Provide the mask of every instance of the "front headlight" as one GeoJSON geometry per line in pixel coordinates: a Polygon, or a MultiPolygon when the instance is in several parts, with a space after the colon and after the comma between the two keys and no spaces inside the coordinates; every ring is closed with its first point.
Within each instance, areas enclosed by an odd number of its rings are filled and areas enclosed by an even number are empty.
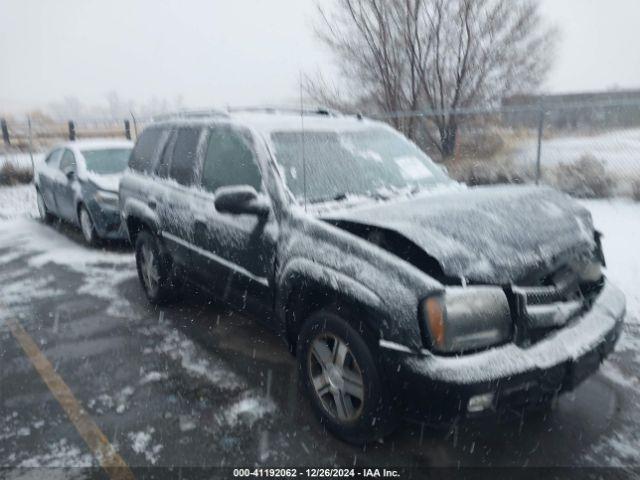
{"type": "Polygon", "coordinates": [[[420,310],[421,319],[427,331],[431,348],[436,351],[450,353],[473,350],[498,344],[511,338],[513,327],[508,301],[505,293],[500,287],[455,287],[447,288],[444,294],[429,297],[423,301],[420,310]]]}
{"type": "Polygon", "coordinates": [[[112,192],[99,190],[95,193],[94,198],[96,202],[103,206],[114,208],[118,208],[119,203],[118,194],[112,192]]]}

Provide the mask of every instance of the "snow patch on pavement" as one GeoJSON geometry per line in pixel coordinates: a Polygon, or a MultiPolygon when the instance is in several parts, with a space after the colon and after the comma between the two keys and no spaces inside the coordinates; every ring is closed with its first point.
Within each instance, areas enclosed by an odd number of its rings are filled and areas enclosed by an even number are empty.
{"type": "MultiPolygon", "coordinates": [[[[620,431],[612,432],[609,436],[593,447],[592,452],[606,459],[605,465],[608,467],[622,467],[640,465],[640,451],[637,446],[640,445],[640,432],[635,428],[626,427],[620,431]]],[[[593,461],[593,457],[588,454],[587,459],[593,461]]]]}
{"type": "MultiPolygon", "coordinates": [[[[133,254],[99,250],[77,244],[50,227],[28,219],[5,220],[0,229],[0,248],[9,247],[13,249],[13,255],[28,256],[27,264],[31,267],[30,275],[34,268],[40,268],[49,263],[60,265],[71,269],[83,275],[84,283],[78,288],[78,292],[109,300],[108,314],[122,318],[139,318],[130,304],[118,290],[117,285],[136,276],[133,254]]],[[[13,287],[22,291],[23,299],[44,298],[49,294],[53,295],[58,293],[43,291],[44,285],[39,285],[40,288],[33,288],[27,285],[13,287]]]]}
{"type": "Polygon", "coordinates": [[[155,432],[154,427],[147,427],[145,431],[131,432],[127,435],[131,443],[131,447],[135,453],[144,455],[146,460],[153,465],[157,463],[160,451],[164,448],[161,444],[156,444],[152,446],[152,436],[155,432]]]}
{"type": "Polygon", "coordinates": [[[66,439],[62,439],[57,442],[48,445],[48,452],[40,455],[33,455],[29,458],[20,462],[17,467],[86,467],[97,466],[91,454],[82,452],[79,448],[69,444],[66,439]]]}
{"type": "Polygon", "coordinates": [[[204,352],[182,333],[175,329],[171,330],[166,328],[164,337],[161,343],[155,349],[156,352],[168,355],[172,360],[179,361],[183,369],[190,375],[204,379],[213,384],[217,387],[224,390],[238,390],[246,387],[243,381],[221,360],[213,356],[209,352],[204,352]]]}
{"type": "Polygon", "coordinates": [[[245,425],[251,428],[255,422],[276,411],[276,406],[272,400],[266,397],[254,393],[250,393],[234,403],[223,412],[218,415],[218,421],[230,427],[235,427],[241,425],[245,425]]]}
{"type": "Polygon", "coordinates": [[[149,383],[156,382],[167,379],[168,378],[167,374],[155,371],[151,371],[146,373],[141,370],[141,375],[142,377],[140,381],[140,385],[144,385],[149,383]]]}

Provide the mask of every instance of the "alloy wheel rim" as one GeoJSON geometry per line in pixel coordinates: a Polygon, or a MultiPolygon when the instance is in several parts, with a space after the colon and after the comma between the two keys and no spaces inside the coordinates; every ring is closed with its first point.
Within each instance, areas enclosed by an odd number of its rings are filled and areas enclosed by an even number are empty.
{"type": "Polygon", "coordinates": [[[80,221],[83,234],[86,240],[89,242],[93,239],[93,226],[90,218],[86,210],[83,208],[80,214],[80,221]]]}
{"type": "Polygon", "coordinates": [[[147,244],[143,244],[141,251],[141,262],[140,268],[145,285],[149,293],[153,295],[155,293],[159,279],[159,274],[156,262],[156,259],[152,249],[147,244]]]}
{"type": "Polygon", "coordinates": [[[351,422],[357,419],[362,413],[365,395],[364,382],[361,370],[352,352],[346,342],[334,334],[328,333],[323,333],[315,338],[310,346],[308,364],[309,374],[314,390],[326,412],[336,419],[342,422],[351,422]]]}

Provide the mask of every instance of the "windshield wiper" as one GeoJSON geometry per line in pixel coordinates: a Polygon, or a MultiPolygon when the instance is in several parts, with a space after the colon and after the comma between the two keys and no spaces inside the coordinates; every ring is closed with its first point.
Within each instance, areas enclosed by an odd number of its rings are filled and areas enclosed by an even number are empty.
{"type": "Polygon", "coordinates": [[[348,194],[344,192],[343,193],[339,193],[333,196],[327,197],[319,197],[311,199],[308,200],[308,203],[321,203],[331,201],[342,201],[347,200],[348,196],[348,194]]]}

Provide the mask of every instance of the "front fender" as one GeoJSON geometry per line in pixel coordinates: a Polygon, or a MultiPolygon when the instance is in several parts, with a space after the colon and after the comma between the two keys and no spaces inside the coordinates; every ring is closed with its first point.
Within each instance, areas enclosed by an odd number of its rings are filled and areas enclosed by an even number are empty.
{"type": "Polygon", "coordinates": [[[279,309],[284,309],[291,292],[300,287],[300,282],[309,283],[323,287],[330,291],[335,292],[348,297],[357,303],[368,306],[369,308],[380,309],[383,305],[383,301],[375,292],[341,272],[324,265],[302,258],[297,258],[288,262],[285,268],[281,271],[277,281],[279,286],[276,304],[279,309]]]}
{"type": "Polygon", "coordinates": [[[135,198],[127,198],[121,208],[121,217],[130,240],[132,239],[131,234],[135,232],[130,232],[130,220],[133,219],[144,224],[149,228],[156,233],[160,231],[160,220],[156,212],[149,207],[145,202],[135,198]]]}

